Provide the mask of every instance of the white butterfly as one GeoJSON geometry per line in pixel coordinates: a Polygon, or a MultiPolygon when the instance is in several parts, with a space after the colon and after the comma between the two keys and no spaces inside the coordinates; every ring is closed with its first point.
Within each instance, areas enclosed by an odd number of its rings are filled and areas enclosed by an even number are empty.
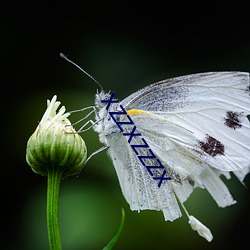
{"type": "MultiPolygon", "coordinates": [[[[227,187],[220,178],[220,174],[230,178],[230,172],[234,173],[242,183],[246,174],[250,172],[250,123],[247,117],[250,112],[250,95],[249,74],[240,72],[210,72],[190,75],[164,80],[148,86],[132,94],[119,103],[112,103],[107,112],[106,108],[107,104],[100,101],[110,99],[110,94],[102,91],[96,94],[95,104],[96,110],[96,122],[92,128],[99,134],[99,139],[106,147],[115,167],[123,194],[130,206],[131,210],[161,210],[166,220],[172,221],[181,216],[181,212],[177,200],[181,203],[188,216],[191,227],[208,240],[212,241],[212,235],[209,229],[188,213],[183,204],[190,195],[195,187],[206,188],[220,208],[236,203],[227,187]],[[143,136],[149,147],[164,166],[171,180],[164,181],[160,187],[136,155],[130,145],[141,145],[143,136]],[[117,125],[111,118],[109,112],[121,110],[121,104],[124,108],[136,127],[136,132],[142,136],[133,136],[129,145],[128,138],[122,133],[130,133],[134,126],[123,124],[121,126],[124,132],[121,132],[117,125]]],[[[116,119],[121,122],[127,121],[127,115],[117,115],[116,119]]],[[[145,148],[140,148],[138,152],[145,155],[145,148]]],[[[153,159],[147,159],[147,164],[154,164],[153,159]]],[[[151,170],[156,176],[158,170],[151,170]]]]}
{"type": "Polygon", "coordinates": [[[107,148],[116,170],[123,195],[130,205],[131,210],[161,210],[166,220],[173,221],[182,215],[178,204],[178,200],[188,217],[192,229],[196,231],[210,242],[213,237],[209,229],[193,216],[189,214],[183,204],[188,198],[195,187],[206,188],[220,208],[236,203],[220,176],[224,174],[229,179],[231,171],[243,184],[243,180],[250,171],[250,91],[249,73],[241,72],[214,72],[195,74],[164,80],[150,85],[132,94],[119,103],[106,101],[111,100],[111,94],[105,93],[102,87],[95,79],[64,55],[60,54],[62,58],[70,62],[90,77],[101,87],[101,91],[96,93],[95,107],[88,107],[81,110],[94,109],[80,121],[89,117],[94,111],[96,115],[96,122],[90,120],[81,127],[79,132],[87,130],[83,128],[90,122],[105,146],[91,154],[86,162],[95,154],[107,148]],[[159,186],[152,176],[159,176],[159,169],[151,169],[151,175],[145,166],[156,166],[156,157],[160,160],[171,180],[165,181],[159,186]],[[146,162],[142,162],[137,155],[146,155],[146,162]],[[124,109],[126,114],[114,116],[114,112],[120,112],[124,109]],[[136,132],[134,128],[139,136],[126,137],[136,132]],[[121,124],[128,121],[128,115],[130,124],[121,124]],[[144,149],[152,149],[150,153],[144,149]],[[155,158],[147,157],[154,154],[155,158]],[[112,104],[109,109],[105,106],[112,104]]]}

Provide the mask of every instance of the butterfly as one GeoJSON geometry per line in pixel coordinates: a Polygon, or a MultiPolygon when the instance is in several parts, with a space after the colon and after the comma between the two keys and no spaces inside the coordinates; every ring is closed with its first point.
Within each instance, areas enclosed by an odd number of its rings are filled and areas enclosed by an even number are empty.
{"type": "Polygon", "coordinates": [[[250,171],[250,87],[249,74],[244,72],[215,72],[199,73],[172,78],[154,83],[139,90],[121,101],[110,101],[113,94],[104,91],[102,87],[96,80],[77,65],[63,55],[60,56],[73,64],[95,81],[102,89],[95,95],[95,105],[93,109],[96,121],[89,120],[85,125],[90,122],[93,128],[99,135],[99,141],[105,145],[89,156],[88,160],[95,154],[106,148],[116,170],[122,192],[131,209],[139,211],[148,209],[162,211],[166,221],[173,221],[182,216],[180,205],[187,215],[192,229],[197,231],[203,237],[209,241],[214,239],[209,229],[193,216],[189,214],[183,203],[187,200],[195,188],[199,187],[208,191],[219,207],[226,207],[236,202],[225,184],[220,177],[224,175],[228,180],[233,173],[242,183],[245,177],[250,171]],[[151,175],[145,166],[155,166],[157,158],[161,162],[170,180],[166,180],[159,186],[152,176],[159,176],[159,169],[151,168],[151,175]],[[146,162],[142,162],[138,155],[144,155],[146,162]],[[138,136],[133,136],[135,129],[138,136]],[[155,157],[148,156],[153,153],[155,157]]]}
{"type": "MultiPolygon", "coordinates": [[[[152,151],[162,163],[171,180],[163,182],[160,188],[134,153],[128,142],[128,138],[122,134],[131,133],[132,125],[122,124],[123,133],[118,127],[116,123],[112,120],[106,108],[106,103],[101,101],[110,99],[111,94],[103,91],[97,92],[95,99],[96,115],[96,122],[93,128],[99,135],[100,141],[107,147],[118,177],[122,192],[131,209],[138,211],[148,209],[162,211],[166,220],[174,221],[182,215],[178,202],[182,204],[186,201],[196,187],[205,188],[221,208],[236,203],[220,176],[224,175],[229,179],[232,172],[241,182],[250,171],[250,123],[247,116],[250,112],[250,93],[249,74],[241,72],[209,72],[176,77],[158,82],[145,87],[129,96],[120,102],[110,105],[109,111],[116,112],[120,111],[122,106],[128,114],[117,116],[118,121],[126,123],[127,115],[131,117],[138,133],[144,138],[152,151]]],[[[206,227],[187,213],[190,219],[191,226],[210,241],[212,236],[206,227]]],[[[133,145],[142,145],[142,138],[137,135],[132,138],[133,145]]],[[[147,159],[149,164],[154,164],[152,159],[147,159]]],[[[145,153],[145,149],[141,149],[141,154],[145,153]]]]}

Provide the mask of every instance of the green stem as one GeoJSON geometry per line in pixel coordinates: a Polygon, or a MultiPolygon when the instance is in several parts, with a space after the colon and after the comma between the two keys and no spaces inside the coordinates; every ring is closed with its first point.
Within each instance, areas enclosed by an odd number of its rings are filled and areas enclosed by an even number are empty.
{"type": "Polygon", "coordinates": [[[48,173],[47,194],[47,222],[48,236],[50,248],[50,250],[61,250],[60,234],[59,229],[59,210],[58,212],[59,205],[58,207],[59,199],[59,194],[60,182],[62,173],[61,169],[57,167],[52,167],[54,168],[48,168],[48,173]]]}

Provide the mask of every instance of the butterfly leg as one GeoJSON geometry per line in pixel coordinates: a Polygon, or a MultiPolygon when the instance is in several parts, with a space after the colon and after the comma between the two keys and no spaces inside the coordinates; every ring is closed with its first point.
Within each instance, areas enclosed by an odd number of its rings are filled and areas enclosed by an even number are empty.
{"type": "Polygon", "coordinates": [[[78,129],[77,133],[80,133],[85,132],[92,128],[94,126],[99,122],[103,119],[101,119],[95,122],[92,120],[87,121],[84,125],[79,128],[81,129],[78,129]],[[87,126],[90,122],[91,124],[88,128],[84,129],[85,126],[86,128],[86,124],[87,126]]]}
{"type": "Polygon", "coordinates": [[[87,162],[95,155],[99,153],[108,148],[108,146],[102,146],[102,147],[92,153],[91,154],[87,159],[84,164],[85,166],[87,162]]]}
{"type": "MultiPolygon", "coordinates": [[[[89,109],[92,109],[89,113],[79,120],[73,124],[72,125],[74,126],[80,123],[88,118],[94,113],[96,116],[97,114],[97,112],[95,106],[88,106],[90,107],[86,107],[78,110],[71,111],[70,113],[82,112],[89,109]]],[[[95,122],[93,120],[89,120],[81,126],[78,130],[77,133],[79,133],[87,131],[92,128],[95,124],[99,122],[99,120],[95,122]],[[88,128],[84,129],[88,124],[91,124],[88,128]]]]}
{"type": "Polygon", "coordinates": [[[77,133],[80,133],[85,132],[92,128],[96,123],[96,122],[91,121],[93,120],[89,120],[78,129],[77,133]],[[85,128],[88,124],[90,124],[91,122],[91,125],[89,127],[85,128]]]}
{"type": "Polygon", "coordinates": [[[90,107],[85,107],[81,109],[75,110],[68,112],[72,114],[73,113],[80,112],[84,111],[88,109],[93,109],[96,113],[96,110],[95,106],[88,106],[90,107]]]}
{"type": "Polygon", "coordinates": [[[73,124],[74,125],[78,124],[79,123],[88,118],[91,114],[95,113],[96,115],[96,108],[93,106],[89,106],[91,107],[86,107],[78,110],[70,111],[70,114],[78,112],[82,112],[88,109],[92,109],[88,114],[73,124]]]}
{"type": "Polygon", "coordinates": [[[90,155],[86,160],[84,163],[84,164],[81,168],[77,174],[78,177],[83,168],[90,159],[95,155],[99,153],[108,148],[108,146],[104,146],[102,147],[90,154],[90,155]]]}

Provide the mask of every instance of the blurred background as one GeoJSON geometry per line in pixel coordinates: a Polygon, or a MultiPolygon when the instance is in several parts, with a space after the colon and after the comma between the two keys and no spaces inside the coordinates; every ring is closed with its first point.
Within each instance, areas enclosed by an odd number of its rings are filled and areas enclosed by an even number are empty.
{"type": "MultiPolygon", "coordinates": [[[[1,101],[2,125],[2,165],[1,192],[2,198],[1,249],[47,250],[48,246],[46,226],[46,178],[33,173],[25,161],[26,142],[35,129],[46,108],[46,99],[51,99],[55,93],[68,111],[92,105],[97,87],[96,83],[58,56],[62,51],[97,79],[105,89],[114,91],[115,97],[121,100],[135,91],[151,83],[171,77],[199,72],[229,70],[250,71],[249,17],[247,7],[238,2],[220,6],[214,1],[204,2],[200,6],[195,0],[196,5],[167,2],[103,1],[82,2],[68,1],[45,1],[37,2],[14,1],[1,4],[1,76],[2,96],[1,101]]],[[[210,244],[191,229],[185,216],[173,222],[165,222],[161,212],[153,211],[143,211],[139,213],[131,211],[121,192],[114,168],[105,151],[90,160],[79,177],[70,177],[62,181],[60,193],[60,226],[63,250],[102,249],[112,237],[119,224],[121,216],[121,208],[125,208],[126,216],[124,228],[114,249],[218,249],[236,246],[240,249],[248,249],[249,227],[249,196],[250,176],[245,179],[246,188],[234,178],[225,181],[237,201],[236,205],[223,209],[218,207],[206,191],[197,189],[186,203],[187,210],[210,228],[214,236],[214,240],[210,244]]],[[[94,132],[90,131],[82,134],[87,146],[89,154],[102,146],[94,132]]],[[[77,121],[83,114],[71,115],[71,121],[77,121]]]]}

